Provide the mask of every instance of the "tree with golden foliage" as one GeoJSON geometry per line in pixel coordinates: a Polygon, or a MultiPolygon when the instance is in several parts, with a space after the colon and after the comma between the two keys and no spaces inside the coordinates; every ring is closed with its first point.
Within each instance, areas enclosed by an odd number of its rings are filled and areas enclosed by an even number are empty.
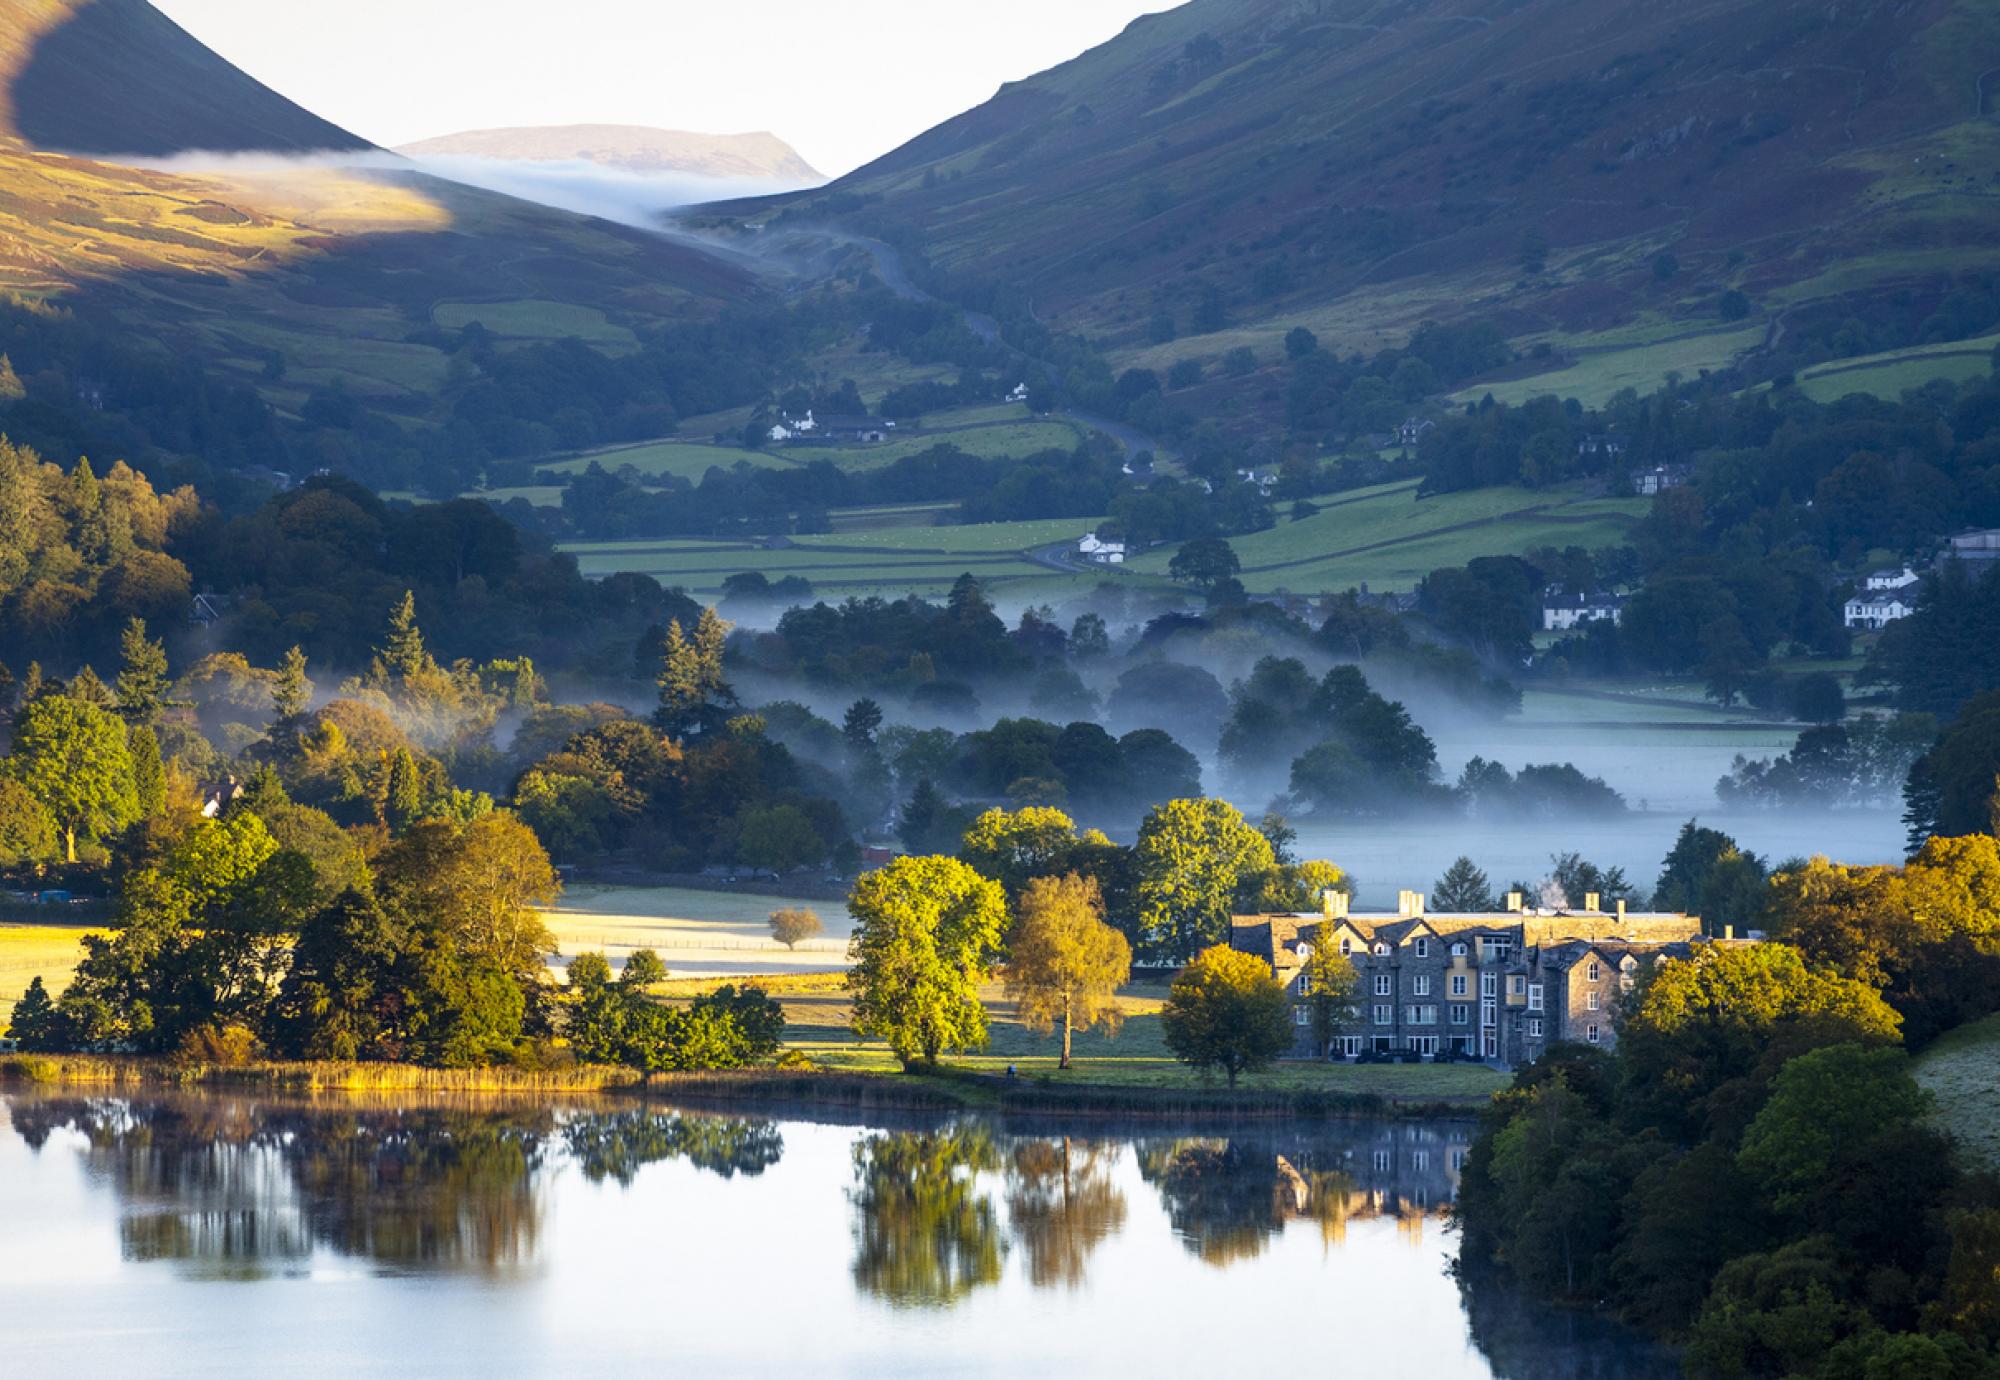
{"type": "Polygon", "coordinates": [[[1022,892],[1004,974],[1005,990],[1017,1003],[1021,1019],[1031,1029],[1043,1035],[1059,1024],[1063,1035],[1059,1068],[1070,1068],[1073,1031],[1101,1027],[1113,1035],[1124,1019],[1115,994],[1130,977],[1131,949],[1124,936],[1104,921],[1104,906],[1097,880],[1071,874],[1060,878],[1042,877],[1029,880],[1022,892]]]}
{"type": "Polygon", "coordinates": [[[797,943],[817,936],[823,932],[823,925],[816,912],[808,908],[785,908],[770,913],[769,924],[773,938],[790,949],[795,949],[797,943]]]}

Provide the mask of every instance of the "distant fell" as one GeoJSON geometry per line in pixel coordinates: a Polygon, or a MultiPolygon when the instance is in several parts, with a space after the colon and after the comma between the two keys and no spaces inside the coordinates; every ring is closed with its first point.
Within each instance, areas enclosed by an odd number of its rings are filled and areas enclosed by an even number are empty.
{"type": "Polygon", "coordinates": [[[933,265],[1011,291],[1039,321],[1085,332],[1126,359],[1152,364],[1249,342],[1268,353],[1285,327],[1306,324],[1334,343],[1364,350],[1403,336],[1425,317],[1487,316],[1517,339],[1554,340],[1558,355],[1573,335],[1657,324],[1661,333],[1716,326],[1719,300],[1757,320],[1801,304],[1909,288],[2000,263],[2000,12],[1989,0],[1843,0],[1842,4],[1725,0],[1194,0],[1136,22],[1111,42],[1025,80],[791,207],[920,243],[933,265]]]}
{"type": "Polygon", "coordinates": [[[191,151],[296,153],[321,150],[366,150],[368,142],[294,104],[218,56],[144,0],[7,0],[0,4],[0,131],[39,149],[73,154],[168,156],[191,151]]]}
{"type": "Polygon", "coordinates": [[[577,124],[571,125],[484,129],[436,137],[401,146],[396,150],[409,157],[452,156],[528,162],[585,161],[636,173],[681,172],[721,178],[755,178],[803,186],[821,184],[826,179],[785,142],[769,132],[711,134],[614,124],[577,124]]]}

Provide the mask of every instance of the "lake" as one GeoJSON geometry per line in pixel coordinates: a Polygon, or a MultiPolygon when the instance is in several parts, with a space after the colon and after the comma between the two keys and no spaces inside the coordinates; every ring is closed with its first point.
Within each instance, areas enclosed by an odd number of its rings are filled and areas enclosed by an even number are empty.
{"type": "Polygon", "coordinates": [[[727,1374],[1215,1376],[1306,1371],[1387,1377],[1672,1376],[1671,1361],[1597,1324],[1461,1289],[1448,1272],[1456,1243],[1443,1218],[1473,1129],[1468,1121],[1356,1122],[1198,1129],[927,1118],[840,1124],[797,1111],[711,1114],[631,1101],[581,1101],[555,1106],[369,1099],[299,1101],[231,1095],[103,1097],[20,1090],[0,1098],[0,1289],[12,1374],[513,1375],[727,1374]]]}

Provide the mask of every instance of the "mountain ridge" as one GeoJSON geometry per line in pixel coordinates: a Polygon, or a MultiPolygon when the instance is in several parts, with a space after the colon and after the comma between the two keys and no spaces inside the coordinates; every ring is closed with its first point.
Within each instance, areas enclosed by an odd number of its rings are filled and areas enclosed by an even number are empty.
{"type": "Polygon", "coordinates": [[[770,131],[714,134],[633,125],[582,123],[556,126],[520,126],[470,130],[399,145],[395,151],[407,157],[454,156],[528,162],[584,161],[635,173],[684,172],[714,177],[757,178],[814,186],[827,180],[794,149],[770,131]]]}

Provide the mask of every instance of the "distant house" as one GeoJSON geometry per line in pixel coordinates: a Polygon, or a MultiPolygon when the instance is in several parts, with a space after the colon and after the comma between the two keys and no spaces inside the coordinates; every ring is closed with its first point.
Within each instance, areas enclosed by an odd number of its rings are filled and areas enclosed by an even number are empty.
{"type": "Polygon", "coordinates": [[[1908,617],[1916,611],[1914,593],[1866,591],[1845,603],[1844,610],[1844,624],[1850,630],[1880,630],[1891,623],[1908,617]]]}
{"type": "Polygon", "coordinates": [[[1149,455],[1142,455],[1135,460],[1129,459],[1121,466],[1122,473],[1141,482],[1147,482],[1155,477],[1154,461],[1149,455]]]}
{"type": "Polygon", "coordinates": [[[1023,382],[1016,385],[1007,395],[1006,400],[1011,403],[1026,403],[1030,395],[1029,386],[1023,382]]]}
{"type": "Polygon", "coordinates": [[[1372,592],[1364,581],[1354,593],[1355,604],[1359,607],[1381,611],[1396,615],[1401,615],[1415,612],[1420,603],[1419,596],[1413,592],[1372,592]]]}
{"type": "Polygon", "coordinates": [[[1902,592],[1921,583],[1921,577],[1908,565],[1899,568],[1878,570],[1870,573],[1864,579],[1864,589],[1869,592],[1902,592]]]}
{"type": "Polygon", "coordinates": [[[1588,434],[1579,442],[1578,453],[1579,457],[1612,459],[1624,456],[1628,449],[1628,438],[1615,434],[1588,434]]]}
{"type": "Polygon", "coordinates": [[[1692,468],[1686,465],[1659,465],[1633,476],[1634,492],[1642,496],[1654,496],[1660,493],[1685,486],[1691,480],[1692,468]]]}
{"type": "Polygon", "coordinates": [[[863,416],[830,415],[818,420],[818,433],[829,441],[850,441],[870,444],[884,442],[896,425],[893,421],[863,416]]]}
{"type": "Polygon", "coordinates": [[[1245,468],[1236,470],[1237,476],[1245,482],[1255,486],[1263,497],[1270,497],[1276,485],[1278,477],[1274,472],[1245,468]]]}
{"type": "Polygon", "coordinates": [[[1408,418],[1397,428],[1396,439],[1402,446],[1413,447],[1419,444],[1424,434],[1435,428],[1436,423],[1430,419],[1408,418]]]}
{"type": "Polygon", "coordinates": [[[200,786],[200,813],[205,818],[214,819],[220,816],[229,805],[243,796],[244,788],[233,775],[218,781],[205,783],[200,786]]]}
{"type": "Polygon", "coordinates": [[[1545,631],[1570,631],[1581,625],[1606,621],[1615,626],[1621,623],[1625,601],[1621,596],[1605,593],[1573,593],[1552,588],[1546,592],[1542,604],[1542,624],[1545,631]]]}
{"type": "Polygon", "coordinates": [[[1119,541],[1104,541],[1093,532],[1081,538],[1077,545],[1078,554],[1085,559],[1099,564],[1122,565],[1127,553],[1126,543],[1119,541]]]}
{"type": "Polygon", "coordinates": [[[1984,529],[1965,532],[1949,539],[1937,562],[1940,568],[1952,560],[1964,562],[1975,577],[1996,563],[2000,563],[2000,529],[1984,529]]]}
{"type": "Polygon", "coordinates": [[[204,593],[194,595],[190,606],[189,621],[196,626],[211,627],[220,622],[226,611],[229,601],[227,596],[204,593]]]}
{"type": "Polygon", "coordinates": [[[290,474],[262,465],[253,465],[237,471],[244,477],[267,485],[281,492],[288,491],[294,487],[296,482],[290,474]]]}

